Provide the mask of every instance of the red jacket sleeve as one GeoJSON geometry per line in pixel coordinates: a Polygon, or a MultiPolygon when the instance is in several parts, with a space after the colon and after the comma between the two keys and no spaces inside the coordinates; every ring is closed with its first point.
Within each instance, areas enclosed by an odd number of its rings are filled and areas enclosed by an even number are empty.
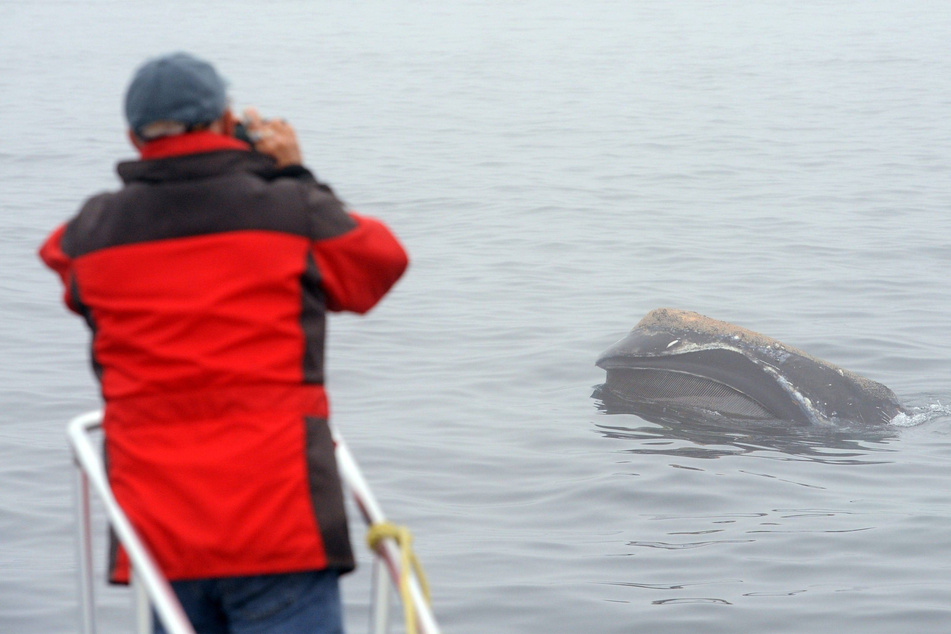
{"type": "Polygon", "coordinates": [[[387,292],[401,276],[408,266],[408,257],[403,247],[385,225],[377,220],[349,213],[358,225],[344,234],[332,238],[316,241],[313,245],[312,250],[321,278],[321,284],[327,295],[327,308],[336,311],[347,310],[363,314],[370,310],[387,292]]]}
{"type": "Polygon", "coordinates": [[[45,264],[59,275],[64,287],[64,302],[70,310],[79,313],[79,308],[72,294],[72,259],[62,251],[61,241],[66,228],[65,223],[53,231],[39,250],[39,256],[45,264]]]}

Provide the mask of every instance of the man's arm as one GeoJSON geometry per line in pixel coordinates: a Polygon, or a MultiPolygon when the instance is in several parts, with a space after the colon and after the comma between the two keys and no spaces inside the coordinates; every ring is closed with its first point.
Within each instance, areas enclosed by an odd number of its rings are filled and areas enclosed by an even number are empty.
{"type": "Polygon", "coordinates": [[[356,227],[336,237],[315,241],[312,250],[321,278],[321,285],[327,294],[327,308],[336,311],[351,311],[363,314],[370,310],[392,287],[408,267],[408,257],[405,250],[389,229],[379,220],[347,212],[356,223],[356,227]]]}
{"type": "MultiPolygon", "coordinates": [[[[389,229],[379,220],[347,212],[355,226],[336,236],[314,240],[312,252],[320,274],[320,283],[327,295],[327,308],[331,310],[366,313],[383,297],[401,276],[408,266],[408,257],[403,247],[389,229]]],[[[263,120],[254,108],[244,110],[248,130],[254,140],[255,150],[273,157],[282,175],[311,179],[324,193],[332,195],[330,189],[320,184],[302,165],[302,155],[294,129],[286,121],[279,119],[263,120]]]]}
{"type": "Polygon", "coordinates": [[[59,275],[64,287],[64,302],[69,309],[81,315],[80,309],[73,296],[72,267],[72,260],[64,251],[62,247],[62,241],[67,225],[63,224],[53,231],[41,247],[39,253],[41,260],[50,268],[59,275]]]}

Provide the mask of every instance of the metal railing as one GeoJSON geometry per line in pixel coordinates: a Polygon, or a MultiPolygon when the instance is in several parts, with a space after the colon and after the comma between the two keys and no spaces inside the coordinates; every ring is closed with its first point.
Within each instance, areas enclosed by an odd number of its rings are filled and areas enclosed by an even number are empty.
{"type": "MultiPolygon", "coordinates": [[[[147,547],[141,540],[115,499],[108,482],[103,462],[90,438],[90,433],[102,426],[102,411],[94,411],[76,417],[68,424],[68,434],[77,471],[76,486],[80,602],[82,633],[95,634],[96,630],[91,523],[90,488],[96,493],[104,505],[107,519],[128,554],[131,565],[133,586],[136,590],[136,621],[138,634],[151,634],[152,622],[149,607],[153,607],[157,616],[169,634],[195,634],[172,589],[159,570],[147,547]]],[[[376,548],[373,578],[371,632],[385,634],[390,626],[389,606],[392,587],[399,586],[401,574],[408,584],[409,595],[415,609],[417,627],[420,634],[439,634],[440,630],[414,570],[401,571],[399,547],[393,539],[383,539],[376,548]]],[[[386,518],[343,438],[333,429],[336,458],[340,475],[368,525],[384,523],[386,518]]]]}

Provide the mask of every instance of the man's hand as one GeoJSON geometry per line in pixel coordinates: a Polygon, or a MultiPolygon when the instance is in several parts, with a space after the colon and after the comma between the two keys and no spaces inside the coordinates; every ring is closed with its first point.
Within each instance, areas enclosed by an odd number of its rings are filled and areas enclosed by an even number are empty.
{"type": "Polygon", "coordinates": [[[243,111],[250,138],[254,141],[255,150],[274,158],[279,168],[302,164],[302,157],[294,129],[285,121],[281,119],[263,120],[257,110],[253,108],[248,108],[243,111]]]}

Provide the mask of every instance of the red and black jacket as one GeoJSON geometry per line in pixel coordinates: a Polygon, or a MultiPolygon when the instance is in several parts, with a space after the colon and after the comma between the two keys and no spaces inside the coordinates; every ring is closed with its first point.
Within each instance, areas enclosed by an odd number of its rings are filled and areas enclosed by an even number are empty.
{"type": "MultiPolygon", "coordinates": [[[[382,223],[347,211],[331,190],[300,166],[277,171],[272,160],[227,137],[199,132],[147,144],[142,160],[118,165],[125,188],[89,199],[78,215],[52,233],[39,252],[44,262],[62,277],[67,306],[84,317],[92,331],[92,358],[106,404],[104,426],[109,477],[115,495],[171,580],[333,568],[348,571],[354,566],[330,434],[323,371],[325,310],[367,311],[390,289],[408,265],[405,250],[382,223]]],[[[127,579],[127,562],[120,550],[111,572],[114,582],[127,579]]]]}

